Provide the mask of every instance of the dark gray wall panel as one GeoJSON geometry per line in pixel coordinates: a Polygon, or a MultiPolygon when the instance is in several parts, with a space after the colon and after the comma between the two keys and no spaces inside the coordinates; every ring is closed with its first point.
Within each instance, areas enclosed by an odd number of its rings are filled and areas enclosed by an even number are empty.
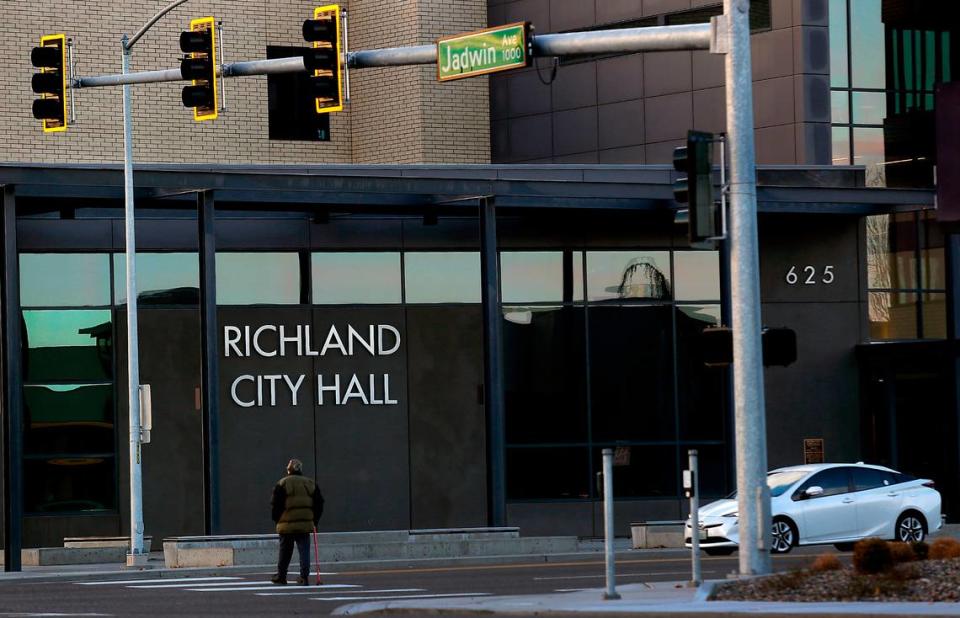
{"type": "Polygon", "coordinates": [[[597,105],[597,74],[596,63],[590,62],[581,62],[560,67],[553,85],[552,106],[554,111],[597,105]]]}
{"type": "Polygon", "coordinates": [[[603,104],[639,98],[643,96],[643,54],[631,54],[601,60],[597,62],[597,92],[598,102],[603,104]]]}
{"type": "Polygon", "coordinates": [[[556,32],[589,26],[595,23],[595,17],[594,2],[581,0],[551,0],[550,7],[551,30],[556,32]]]}
{"type": "Polygon", "coordinates": [[[644,54],[644,66],[643,75],[645,96],[650,97],[690,91],[692,86],[691,51],[674,51],[649,54],[644,54]]]}
{"type": "Polygon", "coordinates": [[[68,220],[46,219],[20,219],[17,223],[17,243],[20,251],[31,251],[51,249],[55,250],[66,249],[88,249],[105,250],[112,247],[111,220],[68,220]]]}
{"type": "Polygon", "coordinates": [[[590,107],[573,110],[558,112],[553,115],[553,132],[554,156],[559,156],[597,150],[597,107],[590,107]]]}
{"type": "Polygon", "coordinates": [[[598,24],[603,24],[637,18],[642,15],[642,0],[602,0],[596,3],[596,19],[598,24]]]}
{"type": "MultiPolygon", "coordinates": [[[[339,373],[343,392],[354,373],[360,378],[366,395],[370,397],[369,376],[374,375],[377,399],[384,400],[383,375],[389,375],[389,396],[398,403],[391,405],[364,405],[361,399],[353,398],[342,405],[334,405],[325,394],[325,406],[315,405],[317,479],[326,499],[325,513],[320,525],[323,530],[367,530],[404,529],[410,527],[410,487],[408,433],[407,352],[406,330],[401,307],[342,307],[313,309],[313,322],[317,333],[325,335],[334,324],[345,339],[349,324],[366,334],[368,325],[390,325],[401,333],[400,347],[393,354],[372,356],[366,349],[355,347],[353,356],[345,357],[336,350],[314,360],[314,378],[310,391],[313,403],[317,401],[317,373],[326,377],[339,373]]],[[[391,339],[384,342],[390,347],[391,339]]]]}
{"type": "Polygon", "coordinates": [[[643,117],[643,99],[634,100],[598,106],[599,122],[599,128],[598,145],[600,149],[616,148],[639,145],[643,143],[643,124],[637,120],[643,117]]]}
{"type": "Polygon", "coordinates": [[[217,250],[240,250],[254,248],[262,249],[281,248],[299,248],[308,244],[308,225],[306,219],[226,219],[220,218],[215,223],[217,250]]]}
{"type": "MultiPolygon", "coordinates": [[[[119,515],[96,515],[82,517],[72,516],[45,516],[41,517],[31,516],[23,517],[23,548],[42,547],[62,547],[64,537],[101,536],[108,536],[129,535],[129,528],[121,529],[119,515]]],[[[148,528],[146,535],[152,534],[148,528]]],[[[158,547],[155,541],[154,547],[158,547]]]]}
{"type": "Polygon", "coordinates": [[[311,247],[318,250],[347,248],[352,249],[387,248],[398,248],[401,243],[401,222],[397,219],[378,219],[345,221],[331,218],[327,223],[310,223],[309,230],[311,247]]]}
{"type": "Polygon", "coordinates": [[[412,525],[416,528],[478,526],[487,525],[485,415],[478,396],[483,380],[483,368],[481,311],[479,306],[443,307],[411,307],[407,311],[410,394],[410,472],[412,525]]]}
{"type": "MultiPolygon", "coordinates": [[[[655,97],[645,99],[645,134],[647,142],[659,142],[676,139],[686,139],[687,132],[691,127],[693,115],[692,110],[692,92],[655,97]]],[[[648,152],[648,163],[650,158],[648,152]]]]}
{"type": "MultiPolygon", "coordinates": [[[[136,225],[136,245],[138,251],[163,250],[197,251],[198,245],[198,225],[196,219],[139,219],[136,225]]],[[[125,222],[121,219],[113,220],[113,246],[121,250],[125,249],[125,222]]]]}

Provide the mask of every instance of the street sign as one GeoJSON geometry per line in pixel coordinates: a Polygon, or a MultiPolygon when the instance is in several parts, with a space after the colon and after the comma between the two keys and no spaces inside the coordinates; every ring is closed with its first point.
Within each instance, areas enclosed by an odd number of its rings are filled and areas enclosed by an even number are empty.
{"type": "Polygon", "coordinates": [[[437,43],[437,72],[439,81],[447,81],[480,75],[527,66],[530,60],[528,48],[528,23],[520,22],[439,39],[437,43]]]}

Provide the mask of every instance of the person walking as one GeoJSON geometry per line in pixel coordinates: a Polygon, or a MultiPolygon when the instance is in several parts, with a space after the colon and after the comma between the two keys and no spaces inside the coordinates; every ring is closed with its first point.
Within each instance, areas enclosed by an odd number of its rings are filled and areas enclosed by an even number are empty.
{"type": "Polygon", "coordinates": [[[279,480],[274,487],[271,503],[272,518],[276,525],[276,530],[279,535],[279,555],[277,572],[270,580],[273,584],[286,585],[288,568],[292,557],[293,547],[295,543],[299,552],[300,570],[297,585],[309,585],[310,563],[310,533],[314,531],[323,511],[324,499],[314,480],[303,475],[301,460],[291,458],[286,467],[286,476],[279,480]]]}

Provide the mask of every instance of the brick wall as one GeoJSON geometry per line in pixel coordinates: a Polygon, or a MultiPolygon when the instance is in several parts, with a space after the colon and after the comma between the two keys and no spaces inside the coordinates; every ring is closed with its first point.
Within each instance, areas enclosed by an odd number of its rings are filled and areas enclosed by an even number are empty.
{"type": "MultiPolygon", "coordinates": [[[[136,162],[245,163],[489,162],[487,79],[453,89],[442,89],[426,67],[353,70],[353,99],[344,112],[331,114],[331,142],[269,141],[267,118],[267,76],[227,78],[224,91],[227,108],[216,121],[197,123],[179,101],[183,82],[133,85],[134,153],[136,162]],[[451,106],[451,98],[468,109],[457,121],[439,115],[451,106]]],[[[167,2],[159,0],[76,0],[60,2],[0,1],[0,90],[0,130],[7,138],[0,160],[16,162],[118,162],[122,160],[122,88],[109,87],[74,90],[78,122],[65,133],[44,134],[32,115],[29,52],[43,34],[64,33],[76,41],[78,75],[120,74],[120,35],[133,33],[167,2]]],[[[194,0],[165,15],[133,49],[131,71],[168,69],[179,66],[178,36],[192,18],[211,15],[223,20],[225,62],[264,59],[267,45],[304,46],[300,25],[318,3],[298,0],[194,0]]],[[[351,48],[360,49],[431,42],[433,36],[484,26],[484,0],[470,0],[445,4],[420,0],[354,0],[350,18],[351,48]],[[417,11],[437,9],[437,15],[421,16],[417,11]]]]}

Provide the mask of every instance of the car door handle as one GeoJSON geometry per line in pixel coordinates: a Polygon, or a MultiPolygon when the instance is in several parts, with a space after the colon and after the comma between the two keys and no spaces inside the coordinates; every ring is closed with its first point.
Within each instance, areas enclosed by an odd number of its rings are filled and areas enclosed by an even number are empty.
{"type": "Polygon", "coordinates": [[[890,492],[892,493],[885,494],[889,497],[894,498],[898,496],[898,494],[894,492],[890,492]]]}
{"type": "Polygon", "coordinates": [[[852,499],[848,499],[850,498],[842,500],[842,503],[847,504],[853,503],[855,501],[852,499]]]}

